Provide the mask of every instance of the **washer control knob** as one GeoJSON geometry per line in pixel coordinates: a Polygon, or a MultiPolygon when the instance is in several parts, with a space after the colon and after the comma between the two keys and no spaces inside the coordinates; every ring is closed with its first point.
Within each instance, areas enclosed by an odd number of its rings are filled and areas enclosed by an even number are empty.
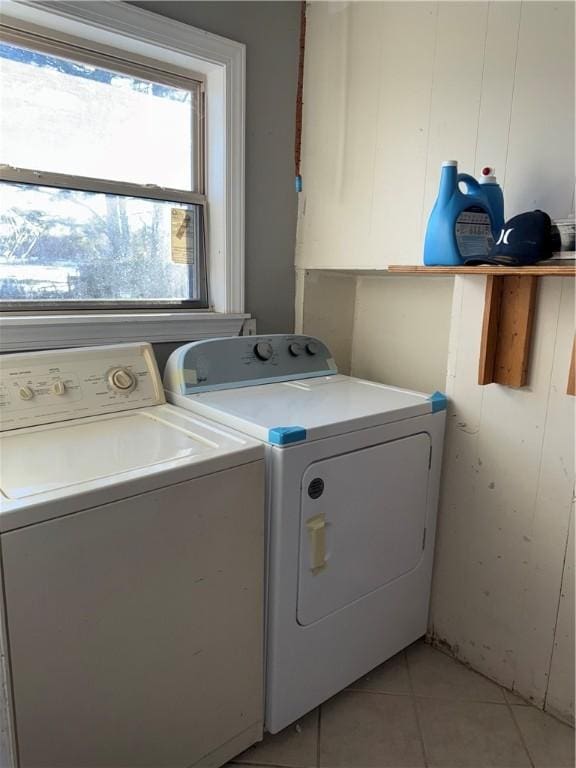
{"type": "Polygon", "coordinates": [[[57,396],[61,396],[65,394],[66,390],[66,384],[61,380],[54,382],[51,388],[51,393],[57,396]]]}
{"type": "Polygon", "coordinates": [[[35,395],[34,390],[30,387],[25,385],[20,387],[18,394],[21,399],[27,401],[33,399],[35,395]]]}
{"type": "Polygon", "coordinates": [[[318,343],[314,341],[311,341],[306,344],[306,350],[308,354],[313,355],[317,355],[320,350],[318,343]]]}
{"type": "Polygon", "coordinates": [[[290,343],[288,348],[289,352],[292,356],[297,357],[301,355],[305,351],[301,343],[295,342],[290,343]]]}
{"type": "Polygon", "coordinates": [[[115,390],[127,393],[135,389],[136,385],[136,378],[130,371],[125,368],[114,368],[108,374],[108,383],[115,390]]]}
{"type": "Polygon", "coordinates": [[[260,342],[255,345],[254,350],[255,354],[257,358],[263,361],[267,361],[272,357],[273,353],[273,348],[271,342],[260,342]]]}

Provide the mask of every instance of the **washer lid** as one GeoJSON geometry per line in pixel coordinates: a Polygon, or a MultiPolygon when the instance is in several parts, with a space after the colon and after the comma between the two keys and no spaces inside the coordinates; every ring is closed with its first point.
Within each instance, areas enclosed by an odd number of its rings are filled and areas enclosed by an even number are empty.
{"type": "MultiPolygon", "coordinates": [[[[238,451],[248,452],[256,447],[251,441],[198,419],[190,418],[169,406],[159,406],[121,414],[78,420],[4,433],[0,438],[1,471],[0,488],[3,496],[10,500],[23,500],[43,494],[62,495],[101,487],[130,478],[170,469],[177,465],[199,463],[227,455],[231,466],[242,462],[237,456],[238,451]]],[[[251,456],[243,459],[250,462],[251,456]]]]}
{"type": "Polygon", "coordinates": [[[400,389],[342,375],[325,377],[209,392],[186,396],[179,396],[168,392],[167,397],[173,402],[272,444],[284,445],[323,438],[430,413],[445,407],[445,397],[439,394],[430,395],[400,389]]]}

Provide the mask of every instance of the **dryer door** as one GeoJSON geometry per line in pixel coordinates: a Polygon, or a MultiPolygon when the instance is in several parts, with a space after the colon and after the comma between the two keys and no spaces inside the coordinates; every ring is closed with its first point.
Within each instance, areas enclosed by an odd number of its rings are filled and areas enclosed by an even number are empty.
{"type": "Polygon", "coordinates": [[[431,441],[428,434],[422,433],[314,463],[307,468],[302,478],[298,599],[297,618],[300,625],[308,625],[380,588],[414,569],[420,561],[425,542],[426,508],[431,441]]]}

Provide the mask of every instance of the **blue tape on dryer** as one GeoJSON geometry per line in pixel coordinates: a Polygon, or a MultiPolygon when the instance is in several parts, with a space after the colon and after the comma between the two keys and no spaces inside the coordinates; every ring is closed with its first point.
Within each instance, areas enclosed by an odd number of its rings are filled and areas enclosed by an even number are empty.
{"type": "Polygon", "coordinates": [[[305,428],[298,426],[293,426],[289,427],[277,427],[269,429],[268,436],[268,442],[277,445],[285,445],[305,441],[307,437],[307,432],[305,428]]]}
{"type": "Polygon", "coordinates": [[[447,409],[448,401],[446,395],[441,392],[437,391],[428,397],[431,404],[433,413],[447,409]]]}

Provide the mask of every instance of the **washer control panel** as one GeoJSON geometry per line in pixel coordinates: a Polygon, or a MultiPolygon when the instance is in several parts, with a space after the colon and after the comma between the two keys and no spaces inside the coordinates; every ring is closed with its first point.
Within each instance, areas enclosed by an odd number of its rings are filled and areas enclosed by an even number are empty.
{"type": "Polygon", "coordinates": [[[0,359],[0,430],[6,430],[149,406],[165,402],[159,374],[153,351],[148,343],[109,346],[3,355],[0,359]]]}
{"type": "Polygon", "coordinates": [[[165,390],[181,394],[189,394],[206,391],[323,376],[337,373],[337,367],[327,346],[319,340],[311,336],[278,334],[266,336],[252,336],[211,339],[187,344],[173,352],[167,363],[164,376],[165,390]]]}

